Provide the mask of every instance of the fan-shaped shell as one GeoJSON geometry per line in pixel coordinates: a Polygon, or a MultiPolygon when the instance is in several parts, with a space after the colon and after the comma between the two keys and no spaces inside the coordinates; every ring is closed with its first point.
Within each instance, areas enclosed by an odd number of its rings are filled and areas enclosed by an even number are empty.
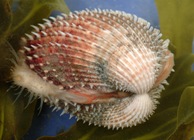
{"type": "Polygon", "coordinates": [[[17,66],[13,69],[13,81],[18,85],[26,88],[36,96],[39,96],[43,100],[63,110],[62,114],[67,112],[77,116],[77,118],[101,126],[105,126],[109,128],[116,128],[132,126],[144,121],[152,114],[156,107],[157,99],[163,87],[160,82],[165,82],[173,67],[173,55],[168,49],[169,40],[165,40],[160,39],[161,35],[159,30],[154,28],[146,21],[133,15],[128,14],[123,12],[107,10],[90,10],[67,14],[55,18],[45,19],[46,23],[33,26],[34,30],[31,34],[26,34],[28,38],[23,38],[17,66]]]}

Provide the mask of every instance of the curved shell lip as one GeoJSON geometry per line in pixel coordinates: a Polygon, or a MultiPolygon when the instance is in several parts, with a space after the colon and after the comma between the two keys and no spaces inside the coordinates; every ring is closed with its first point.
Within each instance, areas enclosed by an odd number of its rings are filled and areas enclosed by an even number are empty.
{"type": "Polygon", "coordinates": [[[173,70],[174,64],[175,66],[174,61],[174,54],[172,53],[168,50],[166,53],[166,60],[164,65],[163,63],[163,67],[160,72],[160,73],[157,78],[155,84],[154,83],[153,88],[156,87],[166,79],[167,79],[173,70]]]}

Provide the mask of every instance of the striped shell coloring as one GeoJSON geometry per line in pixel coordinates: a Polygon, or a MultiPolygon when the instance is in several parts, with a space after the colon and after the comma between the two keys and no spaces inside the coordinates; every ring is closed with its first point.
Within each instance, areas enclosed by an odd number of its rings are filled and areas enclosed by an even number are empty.
{"type": "Polygon", "coordinates": [[[108,10],[97,10],[85,10],[78,12],[67,14],[63,14],[54,18],[44,19],[45,23],[36,26],[32,25],[33,31],[21,39],[21,48],[17,53],[16,64],[12,69],[12,77],[14,84],[26,89],[30,92],[30,97],[36,97],[62,111],[62,114],[67,113],[76,116],[77,119],[92,124],[113,129],[117,129],[127,127],[131,127],[146,121],[154,112],[158,103],[158,99],[162,90],[164,89],[164,84],[168,84],[166,79],[173,70],[174,62],[174,55],[168,50],[169,40],[160,39],[162,35],[159,30],[152,27],[149,22],[130,14],[124,12],[108,10]]]}

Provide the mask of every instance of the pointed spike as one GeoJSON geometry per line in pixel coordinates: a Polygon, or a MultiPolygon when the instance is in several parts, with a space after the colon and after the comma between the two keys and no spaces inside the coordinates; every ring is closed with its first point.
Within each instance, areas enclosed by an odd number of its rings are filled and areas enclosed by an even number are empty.
{"type": "Polygon", "coordinates": [[[36,46],[32,45],[31,46],[32,48],[36,50],[38,48],[36,46]]]}
{"type": "Polygon", "coordinates": [[[68,33],[65,33],[71,38],[74,36],[72,34],[68,33]]]}
{"type": "Polygon", "coordinates": [[[51,101],[50,104],[49,108],[50,106],[50,108],[54,106],[51,101]]]}
{"type": "Polygon", "coordinates": [[[58,31],[60,35],[65,36],[67,34],[63,32],[61,32],[63,31],[58,31]]]}
{"type": "MultiPolygon", "coordinates": [[[[122,129],[124,129],[124,126],[121,126],[122,129]]],[[[136,124],[135,125],[136,127],[136,124]]]]}
{"type": "Polygon", "coordinates": [[[35,54],[32,56],[35,58],[39,58],[39,56],[35,54]]]}
{"type": "Polygon", "coordinates": [[[68,112],[69,108],[69,106],[65,106],[64,108],[65,112],[68,112]]]}
{"type": "Polygon", "coordinates": [[[55,103],[58,103],[59,101],[59,99],[57,97],[55,100],[55,103]]]}
{"type": "Polygon", "coordinates": [[[41,31],[41,32],[44,36],[48,36],[46,32],[45,31],[41,31]]]}
{"type": "Polygon", "coordinates": [[[56,111],[62,110],[61,109],[61,107],[58,106],[56,111]]]}
{"type": "Polygon", "coordinates": [[[39,24],[41,23],[38,24],[44,31],[46,28],[44,24],[39,24]]]}
{"type": "Polygon", "coordinates": [[[52,23],[51,22],[49,19],[43,18],[43,22],[44,21],[48,23],[52,23]]]}
{"type": "Polygon", "coordinates": [[[25,46],[24,45],[24,49],[29,52],[31,51],[31,49],[25,46]]]}
{"type": "MultiPolygon", "coordinates": [[[[58,20],[63,20],[65,18],[63,16],[59,15],[57,17],[58,20]]],[[[55,20],[56,22],[56,17],[55,19],[51,19],[54,21],[55,20]]]]}
{"type": "Polygon", "coordinates": [[[163,90],[166,88],[161,84],[160,83],[160,88],[163,90]]]}
{"type": "Polygon", "coordinates": [[[66,107],[68,104],[67,102],[64,103],[66,107]]]}
{"type": "Polygon", "coordinates": [[[30,93],[28,100],[28,102],[24,108],[25,110],[27,108],[32,101],[32,99],[34,96],[34,95],[30,93]]]}
{"type": "Polygon", "coordinates": [[[161,83],[163,84],[168,85],[170,84],[166,81],[168,80],[165,80],[161,83]]]}
{"type": "Polygon", "coordinates": [[[57,108],[57,106],[55,106],[52,110],[52,112],[56,110],[57,108]]]}
{"type": "Polygon", "coordinates": [[[70,25],[67,21],[63,21],[67,27],[68,26],[70,25]]]}
{"type": "Polygon", "coordinates": [[[40,30],[37,26],[33,25],[30,26],[34,29],[35,29],[36,32],[39,32],[40,30]]]}
{"type": "Polygon", "coordinates": [[[26,33],[25,35],[27,36],[29,40],[33,40],[34,39],[33,36],[26,33]]]}
{"type": "Polygon", "coordinates": [[[59,25],[62,26],[65,24],[61,21],[58,21],[59,25]]]}
{"type": "Polygon", "coordinates": [[[56,21],[56,18],[51,16],[48,18],[52,20],[52,21],[56,21]]]}
{"type": "Polygon", "coordinates": [[[43,100],[41,96],[40,101],[40,105],[38,109],[39,110],[38,115],[39,115],[42,110],[43,104],[43,100]]]}
{"type": "Polygon", "coordinates": [[[112,126],[108,125],[108,129],[112,128],[110,127],[112,126]]]}
{"type": "Polygon", "coordinates": [[[78,16],[79,12],[80,11],[74,11],[74,14],[75,12],[78,16]]]}
{"type": "Polygon", "coordinates": [[[31,56],[27,56],[28,61],[29,60],[32,60],[32,57],[31,56]]]}
{"type": "Polygon", "coordinates": [[[37,44],[40,48],[44,46],[41,44],[37,44]]]}
{"type": "Polygon", "coordinates": [[[85,106],[86,111],[89,111],[89,106],[85,106]]]}
{"type": "Polygon", "coordinates": [[[32,32],[32,34],[36,36],[38,38],[42,37],[39,35],[41,34],[35,33],[37,32],[32,32]]]}
{"type": "Polygon", "coordinates": [[[61,116],[66,113],[65,110],[63,110],[60,115],[61,116]]]}
{"type": "Polygon", "coordinates": [[[115,125],[113,123],[112,130],[114,130],[115,129],[115,125]]]}
{"type": "Polygon", "coordinates": [[[52,46],[56,45],[54,43],[50,42],[48,43],[52,46]]]}
{"type": "Polygon", "coordinates": [[[46,97],[44,100],[45,103],[49,101],[48,100],[46,97]]]}
{"type": "Polygon", "coordinates": [[[68,17],[67,14],[62,13],[61,15],[66,19],[68,17]]]}
{"type": "Polygon", "coordinates": [[[74,16],[70,11],[69,16],[72,20],[74,17],[74,16]]]}
{"type": "Polygon", "coordinates": [[[23,92],[24,89],[21,89],[18,93],[17,97],[16,98],[13,103],[14,105],[15,103],[19,98],[20,97],[22,92],[23,92]]]}
{"type": "Polygon", "coordinates": [[[70,120],[73,116],[74,115],[70,114],[69,118],[70,120]]]}
{"type": "Polygon", "coordinates": [[[77,109],[76,107],[77,111],[79,111],[81,110],[81,106],[79,105],[77,105],[77,109]]]}

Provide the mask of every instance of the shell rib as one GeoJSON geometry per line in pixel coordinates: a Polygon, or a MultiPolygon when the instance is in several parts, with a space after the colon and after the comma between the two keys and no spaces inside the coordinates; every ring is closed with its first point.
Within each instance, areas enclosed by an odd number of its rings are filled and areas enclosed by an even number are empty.
{"type": "Polygon", "coordinates": [[[160,39],[161,35],[160,31],[154,28],[146,21],[133,15],[118,11],[106,10],[94,10],[92,11],[86,10],[56,17],[57,18],[44,19],[46,23],[33,26],[34,30],[31,34],[26,34],[27,38],[22,38],[22,45],[18,54],[19,59],[12,73],[15,84],[26,88],[35,96],[39,97],[46,102],[56,107],[53,109],[63,109],[62,113],[70,113],[78,118],[91,124],[112,128],[122,128],[136,125],[143,122],[151,116],[156,108],[160,94],[163,88],[162,82],[164,84],[171,71],[174,64],[173,59],[173,54],[168,50],[169,40],[165,40],[160,39]]]}

